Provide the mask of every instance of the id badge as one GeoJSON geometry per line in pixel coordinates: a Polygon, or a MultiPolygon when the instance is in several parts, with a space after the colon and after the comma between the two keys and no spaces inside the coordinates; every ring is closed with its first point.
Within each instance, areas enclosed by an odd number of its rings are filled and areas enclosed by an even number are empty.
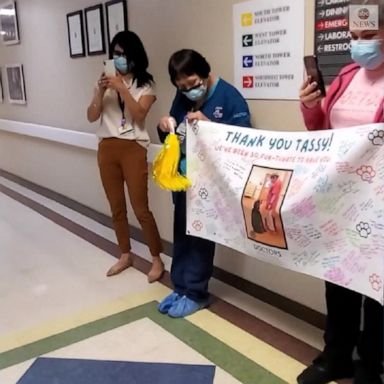
{"type": "Polygon", "coordinates": [[[134,129],[131,125],[127,124],[125,119],[124,118],[121,122],[121,125],[119,127],[119,133],[120,135],[132,132],[134,129]]]}

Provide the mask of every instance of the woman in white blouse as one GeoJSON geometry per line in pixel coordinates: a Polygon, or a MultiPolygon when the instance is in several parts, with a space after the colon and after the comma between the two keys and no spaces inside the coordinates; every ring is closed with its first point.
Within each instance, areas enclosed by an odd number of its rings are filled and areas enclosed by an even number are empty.
{"type": "Polygon", "coordinates": [[[141,225],[146,242],[149,247],[153,260],[152,268],[148,274],[148,281],[153,282],[161,278],[164,271],[164,266],[160,258],[162,247],[160,236],[153,216],[148,206],[148,193],[147,189],[148,177],[147,149],[150,142],[149,136],[145,126],[145,119],[152,105],[156,100],[153,77],[147,72],[148,60],[143,44],[137,35],[129,30],[118,33],[113,39],[110,46],[110,59],[114,60],[117,75],[110,77],[102,74],[95,89],[93,98],[87,112],[88,121],[93,122],[100,119],[100,125],[97,134],[100,139],[98,151],[98,162],[102,183],[111,209],[114,228],[121,253],[120,259],[107,271],[107,276],[115,275],[132,265],[132,257],[124,185],[126,183],[131,204],[136,217],[141,225]]]}

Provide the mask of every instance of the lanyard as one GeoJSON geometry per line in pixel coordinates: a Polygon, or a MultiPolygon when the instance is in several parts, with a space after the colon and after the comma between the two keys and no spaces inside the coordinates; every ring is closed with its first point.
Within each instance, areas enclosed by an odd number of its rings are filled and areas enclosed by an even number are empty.
{"type": "Polygon", "coordinates": [[[123,100],[120,95],[119,93],[118,95],[118,100],[120,108],[122,113],[121,126],[124,127],[126,122],[125,113],[125,105],[123,100]]]}
{"type": "Polygon", "coordinates": [[[119,129],[119,133],[121,134],[125,134],[134,132],[134,126],[131,124],[127,124],[127,120],[125,114],[125,106],[124,99],[121,98],[120,94],[118,94],[118,100],[122,115],[121,123],[119,129]]]}

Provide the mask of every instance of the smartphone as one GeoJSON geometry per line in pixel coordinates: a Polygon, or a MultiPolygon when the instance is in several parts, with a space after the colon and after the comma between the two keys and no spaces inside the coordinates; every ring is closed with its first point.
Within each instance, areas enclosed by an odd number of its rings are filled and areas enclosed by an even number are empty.
{"type": "Polygon", "coordinates": [[[307,74],[311,79],[311,82],[316,82],[318,85],[316,90],[320,90],[322,96],[326,96],[326,91],[323,77],[318,65],[317,57],[313,55],[309,56],[305,56],[304,59],[304,64],[307,74]]]}
{"type": "Polygon", "coordinates": [[[114,60],[112,59],[110,60],[105,60],[104,63],[104,72],[105,76],[110,77],[116,76],[116,69],[114,64],[114,60]]]}

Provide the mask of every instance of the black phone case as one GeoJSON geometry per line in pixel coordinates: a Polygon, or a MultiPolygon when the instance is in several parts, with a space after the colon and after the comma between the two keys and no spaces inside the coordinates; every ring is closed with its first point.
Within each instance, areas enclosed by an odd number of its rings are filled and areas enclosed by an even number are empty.
{"type": "Polygon", "coordinates": [[[312,81],[316,81],[318,85],[317,89],[321,91],[322,96],[326,96],[326,91],[323,77],[318,65],[317,57],[315,56],[305,56],[304,59],[304,63],[306,70],[308,76],[311,76],[312,80],[312,81]]]}

